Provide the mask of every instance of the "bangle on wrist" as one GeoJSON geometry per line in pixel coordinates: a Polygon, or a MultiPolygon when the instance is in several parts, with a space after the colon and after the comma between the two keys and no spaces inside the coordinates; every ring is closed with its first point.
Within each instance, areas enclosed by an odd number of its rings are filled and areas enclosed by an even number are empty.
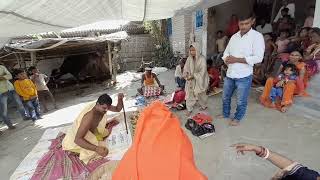
{"type": "Polygon", "coordinates": [[[268,159],[270,155],[270,151],[266,148],[266,155],[262,158],[267,159],[268,159]]]}

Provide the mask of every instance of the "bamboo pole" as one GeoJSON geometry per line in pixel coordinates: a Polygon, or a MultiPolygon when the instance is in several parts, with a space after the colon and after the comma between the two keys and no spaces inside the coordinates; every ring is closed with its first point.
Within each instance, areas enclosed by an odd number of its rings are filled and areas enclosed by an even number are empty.
{"type": "Polygon", "coordinates": [[[35,66],[36,64],[36,52],[34,51],[32,52],[30,52],[31,66],[35,66]]]}
{"type": "Polygon", "coordinates": [[[108,45],[108,52],[109,64],[109,68],[110,74],[113,80],[112,66],[112,61],[111,48],[111,44],[109,41],[107,45],[108,45]]]}

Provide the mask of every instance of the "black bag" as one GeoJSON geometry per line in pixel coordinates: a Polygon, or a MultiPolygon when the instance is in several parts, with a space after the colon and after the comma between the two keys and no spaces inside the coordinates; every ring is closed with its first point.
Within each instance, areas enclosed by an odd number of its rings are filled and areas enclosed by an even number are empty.
{"type": "Polygon", "coordinates": [[[215,128],[213,124],[209,123],[204,123],[201,125],[199,125],[193,129],[192,130],[192,134],[196,136],[200,136],[208,133],[213,133],[215,132],[215,128]]]}
{"type": "Polygon", "coordinates": [[[187,129],[191,131],[192,131],[193,128],[194,130],[195,126],[199,126],[198,125],[193,119],[188,119],[185,125],[186,129],[187,129]]]}
{"type": "Polygon", "coordinates": [[[194,136],[198,136],[198,137],[205,134],[209,133],[213,133],[215,132],[215,128],[213,124],[209,123],[204,123],[201,125],[197,124],[193,119],[188,119],[185,125],[186,128],[191,131],[194,136]]]}

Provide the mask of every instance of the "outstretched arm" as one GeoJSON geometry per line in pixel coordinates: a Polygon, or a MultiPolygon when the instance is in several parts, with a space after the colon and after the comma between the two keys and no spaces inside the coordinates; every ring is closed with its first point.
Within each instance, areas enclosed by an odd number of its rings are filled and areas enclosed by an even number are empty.
{"type": "MultiPolygon", "coordinates": [[[[277,153],[270,151],[269,150],[269,155],[267,158],[270,162],[276,166],[281,169],[283,169],[294,163],[295,162],[277,153]]],[[[245,152],[253,152],[257,154],[261,154],[262,150],[263,152],[263,147],[250,144],[234,144],[236,145],[232,145],[232,147],[235,147],[237,152],[238,153],[245,154],[245,152]]]]}

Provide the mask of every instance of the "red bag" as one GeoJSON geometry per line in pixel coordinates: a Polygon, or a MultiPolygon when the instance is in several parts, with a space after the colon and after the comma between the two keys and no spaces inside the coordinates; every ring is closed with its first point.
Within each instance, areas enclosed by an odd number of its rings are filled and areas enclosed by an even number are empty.
{"type": "Polygon", "coordinates": [[[177,92],[176,90],[173,98],[173,102],[178,103],[180,103],[184,101],[185,100],[185,96],[186,94],[184,90],[177,90],[177,92]]]}
{"type": "Polygon", "coordinates": [[[207,113],[201,112],[199,113],[198,113],[194,116],[192,118],[197,124],[201,125],[205,123],[212,123],[213,120],[211,116],[210,117],[207,113]]]}

